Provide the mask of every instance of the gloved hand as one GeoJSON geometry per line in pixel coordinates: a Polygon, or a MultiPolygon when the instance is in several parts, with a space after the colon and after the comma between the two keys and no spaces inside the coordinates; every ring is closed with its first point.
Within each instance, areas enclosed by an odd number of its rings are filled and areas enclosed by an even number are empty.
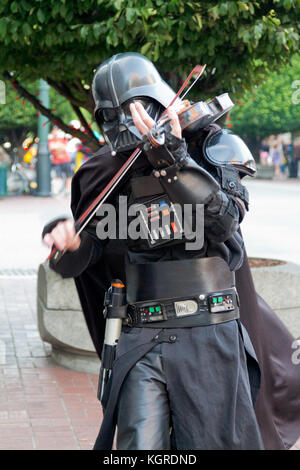
{"type": "Polygon", "coordinates": [[[135,126],[139,131],[143,137],[144,144],[142,148],[151,164],[155,169],[167,167],[176,164],[180,167],[183,166],[189,155],[188,154],[185,139],[182,138],[182,133],[178,116],[174,109],[168,107],[167,114],[170,120],[168,124],[165,127],[165,140],[164,144],[157,147],[153,147],[146,136],[155,125],[155,121],[151,118],[143,107],[139,102],[130,104],[130,108],[135,126]]]}
{"type": "Polygon", "coordinates": [[[71,219],[67,219],[69,220],[60,221],[54,226],[50,232],[43,233],[43,242],[51,249],[54,244],[59,251],[68,250],[73,252],[77,250],[81,244],[81,240],[79,236],[76,236],[74,221],[71,219]]]}

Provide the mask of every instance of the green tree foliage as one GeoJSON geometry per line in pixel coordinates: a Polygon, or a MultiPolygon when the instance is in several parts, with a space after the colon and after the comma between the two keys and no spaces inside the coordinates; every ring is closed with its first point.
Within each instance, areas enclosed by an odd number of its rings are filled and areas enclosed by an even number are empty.
{"type": "MultiPolygon", "coordinates": [[[[37,134],[37,117],[39,113],[30,102],[20,96],[16,89],[10,87],[8,82],[6,82],[6,103],[0,105],[0,145],[6,141],[11,142],[12,146],[18,149],[20,157],[22,154],[22,143],[29,134],[33,137],[37,134]]],[[[50,92],[50,98],[51,108],[61,116],[67,124],[76,117],[73,110],[67,100],[52,89],[50,92]]],[[[25,84],[28,91],[38,98],[39,92],[39,87],[37,82],[25,84]]]]}
{"type": "Polygon", "coordinates": [[[22,81],[43,78],[55,89],[69,100],[76,112],[82,108],[92,113],[94,107],[90,87],[94,70],[103,60],[118,52],[131,51],[141,52],[154,61],[162,72],[183,78],[198,63],[208,65],[201,84],[202,98],[227,90],[238,94],[262,81],[267,71],[277,69],[281,63],[286,63],[299,46],[299,24],[297,16],[299,12],[299,0],[221,1],[141,0],[0,0],[0,71],[14,72],[14,79],[22,81]]]}
{"type": "Polygon", "coordinates": [[[271,73],[263,85],[256,88],[252,93],[248,92],[242,102],[242,106],[236,105],[233,109],[231,113],[229,124],[236,133],[249,140],[253,143],[257,140],[260,140],[266,136],[273,134],[298,131],[300,130],[300,56],[295,56],[292,61],[291,65],[282,67],[279,71],[271,73]]]}

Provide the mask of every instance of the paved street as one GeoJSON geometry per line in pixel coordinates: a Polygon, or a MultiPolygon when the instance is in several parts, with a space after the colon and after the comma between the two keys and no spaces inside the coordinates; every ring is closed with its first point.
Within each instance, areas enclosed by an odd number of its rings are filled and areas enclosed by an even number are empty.
{"type": "Polygon", "coordinates": [[[23,197],[0,198],[0,221],[1,225],[0,236],[0,269],[10,269],[14,268],[29,269],[36,269],[40,262],[46,259],[50,251],[41,243],[41,232],[44,225],[49,221],[57,216],[70,214],[69,204],[70,204],[69,198],[62,196],[55,198],[40,198],[25,196],[23,197]]]}
{"type": "Polygon", "coordinates": [[[98,377],[96,375],[72,371],[54,364],[50,357],[50,345],[43,343],[37,330],[36,319],[36,277],[30,276],[22,277],[0,276],[0,450],[28,450],[32,449],[45,450],[62,450],[91,449],[98,433],[101,420],[101,410],[96,395],[98,377]]]}
{"type": "Polygon", "coordinates": [[[245,183],[250,193],[250,209],[245,218],[241,226],[247,249],[249,256],[275,258],[284,260],[293,261],[300,264],[300,250],[299,246],[300,228],[300,180],[293,180],[278,181],[247,180],[245,183]]]}
{"type": "MultiPolygon", "coordinates": [[[[56,216],[70,213],[68,199],[62,196],[57,199],[26,197],[0,199],[0,220],[1,224],[0,237],[0,449],[91,449],[95,440],[101,420],[101,409],[96,397],[97,375],[71,371],[54,364],[50,357],[50,346],[40,340],[36,322],[36,268],[48,256],[48,250],[42,245],[40,236],[43,225],[50,219],[56,216]]],[[[251,210],[243,223],[243,231],[249,256],[273,257],[300,262],[300,251],[298,247],[300,228],[299,210],[300,202],[300,181],[274,182],[257,181],[246,182],[250,192],[251,210]]],[[[300,449],[300,439],[296,447],[300,449]]]]}

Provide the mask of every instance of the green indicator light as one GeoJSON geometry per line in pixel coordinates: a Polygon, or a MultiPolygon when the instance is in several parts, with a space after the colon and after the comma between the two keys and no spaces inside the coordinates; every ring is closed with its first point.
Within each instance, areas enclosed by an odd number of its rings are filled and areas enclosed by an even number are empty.
{"type": "Polygon", "coordinates": [[[218,302],[222,302],[223,301],[223,297],[218,297],[218,302]]]}
{"type": "Polygon", "coordinates": [[[159,306],[155,308],[156,312],[160,312],[161,311],[161,307],[159,306]]]}
{"type": "Polygon", "coordinates": [[[155,312],[154,307],[150,307],[149,310],[152,314],[153,313],[155,312]]]}
{"type": "Polygon", "coordinates": [[[217,303],[218,298],[217,300],[217,298],[213,298],[212,302],[215,303],[217,303]]]}

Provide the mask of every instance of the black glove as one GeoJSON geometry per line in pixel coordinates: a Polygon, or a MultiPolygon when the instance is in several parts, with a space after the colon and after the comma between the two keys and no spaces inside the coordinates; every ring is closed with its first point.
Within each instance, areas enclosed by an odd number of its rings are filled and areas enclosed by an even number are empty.
{"type": "Polygon", "coordinates": [[[189,156],[185,139],[184,138],[180,139],[173,135],[171,131],[171,127],[168,123],[164,128],[165,138],[164,144],[157,147],[152,146],[149,141],[147,136],[143,136],[143,144],[142,148],[146,155],[150,163],[155,169],[164,168],[169,166],[176,165],[180,168],[185,164],[189,156]]]}

